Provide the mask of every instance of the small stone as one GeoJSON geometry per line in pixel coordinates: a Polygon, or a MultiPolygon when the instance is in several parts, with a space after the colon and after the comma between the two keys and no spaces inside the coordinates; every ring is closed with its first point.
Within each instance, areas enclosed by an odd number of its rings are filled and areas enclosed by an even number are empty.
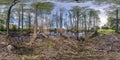
{"type": "Polygon", "coordinates": [[[8,45],[7,48],[8,52],[12,52],[15,48],[14,46],[10,45],[8,45]]]}
{"type": "Polygon", "coordinates": [[[0,43],[0,44],[5,45],[7,45],[9,43],[3,42],[0,43]]]}

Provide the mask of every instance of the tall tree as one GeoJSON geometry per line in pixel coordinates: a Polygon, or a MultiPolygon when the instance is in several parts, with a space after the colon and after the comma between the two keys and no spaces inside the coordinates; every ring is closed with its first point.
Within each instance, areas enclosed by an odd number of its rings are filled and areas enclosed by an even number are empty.
{"type": "Polygon", "coordinates": [[[31,13],[28,13],[28,18],[29,28],[28,29],[30,33],[31,31],[31,13]]]}
{"type": "Polygon", "coordinates": [[[87,23],[86,16],[87,18],[86,14],[83,14],[85,26],[84,30],[85,32],[85,37],[87,34],[87,23]]]}
{"type": "Polygon", "coordinates": [[[12,7],[19,1],[15,0],[14,0],[12,4],[10,6],[8,10],[7,18],[6,22],[7,32],[7,36],[9,36],[9,28],[10,16],[12,7]]]}
{"type": "Polygon", "coordinates": [[[23,28],[24,18],[24,8],[23,4],[21,4],[21,8],[22,14],[21,18],[22,24],[21,22],[22,27],[21,31],[23,32],[23,28]]]}
{"type": "Polygon", "coordinates": [[[18,13],[19,18],[18,23],[18,30],[20,30],[20,20],[21,22],[20,10],[17,11],[18,13]]]}
{"type": "Polygon", "coordinates": [[[60,35],[62,35],[62,30],[63,32],[62,28],[63,26],[62,22],[63,24],[62,12],[60,9],[60,35]]]}
{"type": "Polygon", "coordinates": [[[18,18],[18,31],[20,31],[20,27],[21,15],[20,11],[21,12],[20,10],[20,6],[18,5],[16,5],[16,9],[15,7],[12,12],[14,12],[14,15],[15,13],[18,18]]]}
{"type": "Polygon", "coordinates": [[[36,5],[35,10],[35,15],[34,26],[34,35],[36,38],[37,34],[37,28],[38,24],[37,21],[38,23],[37,19],[38,21],[37,17],[38,13],[37,15],[38,9],[38,5],[36,5]]]}
{"type": "Polygon", "coordinates": [[[37,34],[38,22],[38,21],[37,17],[39,12],[43,11],[47,11],[45,12],[50,13],[51,9],[52,11],[53,3],[49,2],[37,2],[33,4],[35,10],[35,14],[34,27],[34,35],[36,38],[37,34]],[[42,10],[41,11],[41,9],[42,9],[42,10]]]}
{"type": "Polygon", "coordinates": [[[79,10],[77,10],[77,40],[79,40],[79,10]]]}
{"type": "Polygon", "coordinates": [[[118,31],[119,27],[118,24],[119,26],[118,14],[118,7],[116,10],[116,31],[114,32],[118,33],[119,29],[118,31]]]}

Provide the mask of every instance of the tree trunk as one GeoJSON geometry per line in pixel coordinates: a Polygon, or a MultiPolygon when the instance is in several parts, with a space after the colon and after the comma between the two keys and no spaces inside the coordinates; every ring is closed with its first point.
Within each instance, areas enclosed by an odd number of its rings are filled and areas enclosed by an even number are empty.
{"type": "Polygon", "coordinates": [[[71,30],[72,32],[73,25],[72,20],[72,16],[70,12],[69,14],[70,20],[71,30]]]}
{"type": "Polygon", "coordinates": [[[79,10],[77,10],[77,40],[79,40],[79,10]]]}
{"type": "Polygon", "coordinates": [[[34,26],[34,35],[36,38],[37,34],[37,25],[38,27],[37,22],[37,7],[35,11],[35,15],[34,26]]]}
{"type": "Polygon", "coordinates": [[[22,6],[22,30],[21,30],[23,33],[23,24],[24,20],[23,22],[24,16],[23,5],[22,6]]]}
{"type": "Polygon", "coordinates": [[[117,7],[116,14],[116,31],[114,32],[118,33],[119,29],[118,31],[119,27],[118,29],[119,26],[117,25],[119,24],[118,17],[118,9],[117,7]]]}
{"type": "Polygon", "coordinates": [[[13,5],[11,5],[8,11],[6,24],[7,31],[7,35],[9,35],[9,28],[10,16],[11,9],[13,5]]]}
{"type": "Polygon", "coordinates": [[[56,16],[57,19],[56,24],[56,30],[57,28],[56,32],[58,33],[58,24],[59,26],[58,22],[59,18],[58,20],[58,14],[56,14],[57,18],[56,16]]]}
{"type": "Polygon", "coordinates": [[[18,26],[18,32],[20,29],[20,11],[18,11],[18,17],[19,15],[18,19],[19,17],[18,26]]]}
{"type": "Polygon", "coordinates": [[[84,19],[81,20],[82,24],[82,32],[84,28],[84,19]]]}
{"type": "Polygon", "coordinates": [[[14,0],[14,3],[9,7],[7,15],[6,26],[7,32],[7,36],[9,36],[9,28],[10,16],[12,7],[17,3],[16,0],[14,0]]]}
{"type": "Polygon", "coordinates": [[[61,36],[63,31],[62,30],[62,13],[60,11],[60,36],[61,36]]]}
{"type": "Polygon", "coordinates": [[[85,37],[87,34],[87,24],[85,23],[87,23],[86,19],[86,15],[84,15],[85,25],[85,37]]]}
{"type": "Polygon", "coordinates": [[[89,19],[89,23],[88,30],[90,30],[92,25],[91,23],[92,21],[91,22],[92,14],[90,11],[89,19]]]}
{"type": "Polygon", "coordinates": [[[28,16],[29,24],[29,28],[28,29],[30,33],[31,31],[31,18],[30,11],[28,16]]]}

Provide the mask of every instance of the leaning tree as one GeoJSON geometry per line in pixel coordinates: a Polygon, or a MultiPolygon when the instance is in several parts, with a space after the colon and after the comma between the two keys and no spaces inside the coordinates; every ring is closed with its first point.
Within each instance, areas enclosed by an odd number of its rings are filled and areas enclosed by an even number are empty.
{"type": "Polygon", "coordinates": [[[8,10],[6,23],[7,31],[7,36],[9,36],[9,28],[10,16],[12,7],[18,2],[18,0],[14,0],[12,4],[10,6],[8,10]]]}

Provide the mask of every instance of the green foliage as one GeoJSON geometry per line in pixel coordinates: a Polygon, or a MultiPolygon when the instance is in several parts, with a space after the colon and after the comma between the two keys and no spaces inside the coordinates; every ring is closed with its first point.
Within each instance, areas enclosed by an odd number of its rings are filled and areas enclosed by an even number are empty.
{"type": "Polygon", "coordinates": [[[112,0],[112,2],[116,4],[120,4],[120,0],[112,0]]]}
{"type": "Polygon", "coordinates": [[[97,30],[101,28],[98,26],[94,26],[96,27],[90,28],[92,29],[89,31],[94,32],[97,30]]]}
{"type": "Polygon", "coordinates": [[[6,28],[2,25],[0,25],[0,31],[4,31],[5,29],[6,28]]]}
{"type": "MultiPolygon", "coordinates": [[[[108,23],[107,23],[109,27],[112,29],[116,29],[116,18],[110,17],[108,18],[108,23]]],[[[120,19],[119,19],[120,22],[120,19]]],[[[120,27],[120,26],[119,27],[120,27]]],[[[120,28],[119,29],[120,29],[120,28]]]]}
{"type": "Polygon", "coordinates": [[[116,24],[115,18],[109,17],[108,19],[108,23],[107,24],[109,25],[111,29],[115,29],[115,22],[116,24]]]}
{"type": "Polygon", "coordinates": [[[17,26],[15,25],[10,25],[11,32],[12,31],[17,31],[17,26]]]}
{"type": "Polygon", "coordinates": [[[113,7],[115,8],[109,8],[112,10],[108,12],[108,23],[107,23],[110,28],[116,30],[116,31],[120,29],[119,26],[120,28],[119,24],[120,22],[117,21],[120,21],[119,17],[120,19],[120,16],[119,11],[120,13],[120,11],[118,7],[113,7]],[[118,16],[118,17],[117,18],[117,16],[118,16]]]}
{"type": "Polygon", "coordinates": [[[0,0],[0,5],[8,5],[8,6],[12,4],[14,2],[19,2],[21,0],[0,0]]]}
{"type": "Polygon", "coordinates": [[[120,0],[94,0],[95,2],[95,4],[99,4],[106,3],[111,3],[120,4],[120,0]]]}
{"type": "Polygon", "coordinates": [[[13,0],[0,0],[0,4],[3,5],[3,4],[7,5],[12,3],[13,0]]]}
{"type": "Polygon", "coordinates": [[[72,30],[71,28],[72,32],[77,32],[77,26],[73,27],[72,30]]]}
{"type": "Polygon", "coordinates": [[[83,8],[78,6],[74,6],[71,11],[72,11],[74,17],[75,16],[78,14],[81,15],[80,14],[83,8]],[[78,12],[79,12],[80,13],[78,13],[78,12]]]}
{"type": "Polygon", "coordinates": [[[54,4],[50,2],[36,2],[38,3],[34,3],[33,6],[41,11],[43,11],[50,12],[53,8],[54,4]]]}
{"type": "Polygon", "coordinates": [[[116,31],[112,29],[99,29],[98,32],[102,34],[106,34],[113,33],[116,31]]]}
{"type": "Polygon", "coordinates": [[[5,20],[0,19],[0,31],[4,31],[5,29],[4,24],[5,26],[5,20]]]}
{"type": "Polygon", "coordinates": [[[90,9],[90,12],[89,12],[91,15],[92,16],[95,18],[99,19],[98,13],[99,12],[93,9],[90,9]]]}

